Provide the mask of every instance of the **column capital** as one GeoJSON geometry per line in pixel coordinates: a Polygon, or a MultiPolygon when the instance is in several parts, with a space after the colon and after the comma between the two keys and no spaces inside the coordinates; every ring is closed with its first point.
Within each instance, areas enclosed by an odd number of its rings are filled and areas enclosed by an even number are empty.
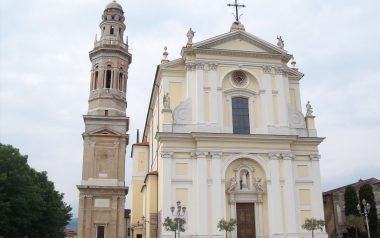
{"type": "Polygon", "coordinates": [[[319,161],[321,157],[319,153],[313,153],[309,155],[310,159],[314,161],[319,161]]]}
{"type": "Polygon", "coordinates": [[[292,153],[285,153],[281,154],[283,159],[286,160],[293,160],[295,157],[296,156],[292,153]]]}
{"type": "Polygon", "coordinates": [[[174,153],[169,151],[161,151],[161,157],[164,159],[171,159],[173,157],[174,153]]]}
{"type": "Polygon", "coordinates": [[[281,154],[279,153],[268,153],[268,156],[270,160],[279,160],[281,158],[281,154]]]}
{"type": "Polygon", "coordinates": [[[222,157],[223,153],[221,152],[210,152],[210,153],[213,159],[214,158],[219,157],[219,158],[222,157]]]}
{"type": "Polygon", "coordinates": [[[196,65],[192,63],[190,63],[186,65],[187,72],[188,71],[195,71],[196,67],[196,65]]]}
{"type": "Polygon", "coordinates": [[[208,152],[193,152],[192,151],[191,156],[193,159],[202,158],[206,158],[208,154],[208,152]]]}

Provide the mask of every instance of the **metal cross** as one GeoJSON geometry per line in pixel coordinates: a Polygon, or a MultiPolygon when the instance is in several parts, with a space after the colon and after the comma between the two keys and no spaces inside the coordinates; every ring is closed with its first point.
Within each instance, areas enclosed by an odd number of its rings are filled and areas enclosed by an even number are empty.
{"type": "Polygon", "coordinates": [[[228,4],[227,6],[231,7],[235,7],[235,14],[234,14],[236,21],[240,21],[239,20],[242,14],[240,16],[238,11],[239,7],[246,7],[246,5],[240,4],[237,3],[237,0],[235,0],[235,3],[233,4],[228,4]]]}

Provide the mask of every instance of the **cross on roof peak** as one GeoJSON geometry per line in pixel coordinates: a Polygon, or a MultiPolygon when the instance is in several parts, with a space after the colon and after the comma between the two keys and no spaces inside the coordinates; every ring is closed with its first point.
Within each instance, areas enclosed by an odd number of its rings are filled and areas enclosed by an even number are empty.
{"type": "Polygon", "coordinates": [[[235,20],[238,22],[242,14],[239,15],[239,8],[242,7],[246,7],[246,5],[242,4],[238,4],[237,0],[235,0],[234,4],[227,4],[227,6],[231,7],[235,7],[235,14],[232,14],[235,16],[235,20]]]}

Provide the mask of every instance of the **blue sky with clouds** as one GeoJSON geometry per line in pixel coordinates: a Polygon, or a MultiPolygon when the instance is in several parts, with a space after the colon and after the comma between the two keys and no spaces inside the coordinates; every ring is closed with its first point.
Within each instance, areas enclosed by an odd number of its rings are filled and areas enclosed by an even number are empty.
{"type": "MultiPolygon", "coordinates": [[[[255,1],[241,0],[248,7],[243,10],[242,21],[247,31],[263,39],[275,44],[277,35],[282,35],[285,42],[285,49],[294,55],[300,69],[306,75],[301,82],[302,102],[311,101],[314,108],[319,136],[327,137],[320,147],[322,188],[326,190],[353,182],[361,178],[380,177],[380,14],[380,2],[376,0],[277,0],[255,1]]],[[[95,35],[99,30],[100,17],[108,0],[39,0],[27,1],[1,0],[0,5],[0,142],[13,145],[29,156],[30,165],[40,171],[45,170],[58,189],[66,194],[64,199],[73,206],[76,214],[78,203],[78,192],[75,186],[80,183],[82,160],[82,133],[84,129],[82,115],[86,113],[89,92],[90,64],[88,53],[92,48],[95,35]]],[[[130,142],[135,143],[136,128],[143,128],[156,66],[160,62],[164,46],[168,46],[170,59],[178,58],[181,47],[186,44],[186,31],[191,27],[196,31],[195,42],[227,32],[233,20],[232,10],[227,7],[228,0],[163,0],[159,1],[145,0],[119,0],[125,11],[127,28],[133,60],[129,73],[127,114],[131,117],[130,142]]],[[[131,171],[130,149],[128,146],[126,177],[129,184],[131,171]]]]}

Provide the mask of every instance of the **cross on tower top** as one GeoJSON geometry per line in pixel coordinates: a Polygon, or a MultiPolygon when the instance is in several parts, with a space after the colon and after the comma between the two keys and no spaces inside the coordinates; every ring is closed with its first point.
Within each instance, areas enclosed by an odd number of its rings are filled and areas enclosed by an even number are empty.
{"type": "Polygon", "coordinates": [[[238,4],[237,0],[235,0],[235,3],[233,4],[227,4],[227,6],[231,7],[235,7],[235,14],[234,14],[236,22],[237,20],[238,22],[242,14],[240,16],[239,14],[239,10],[237,10],[241,7],[246,7],[246,5],[242,4],[238,4]]]}

